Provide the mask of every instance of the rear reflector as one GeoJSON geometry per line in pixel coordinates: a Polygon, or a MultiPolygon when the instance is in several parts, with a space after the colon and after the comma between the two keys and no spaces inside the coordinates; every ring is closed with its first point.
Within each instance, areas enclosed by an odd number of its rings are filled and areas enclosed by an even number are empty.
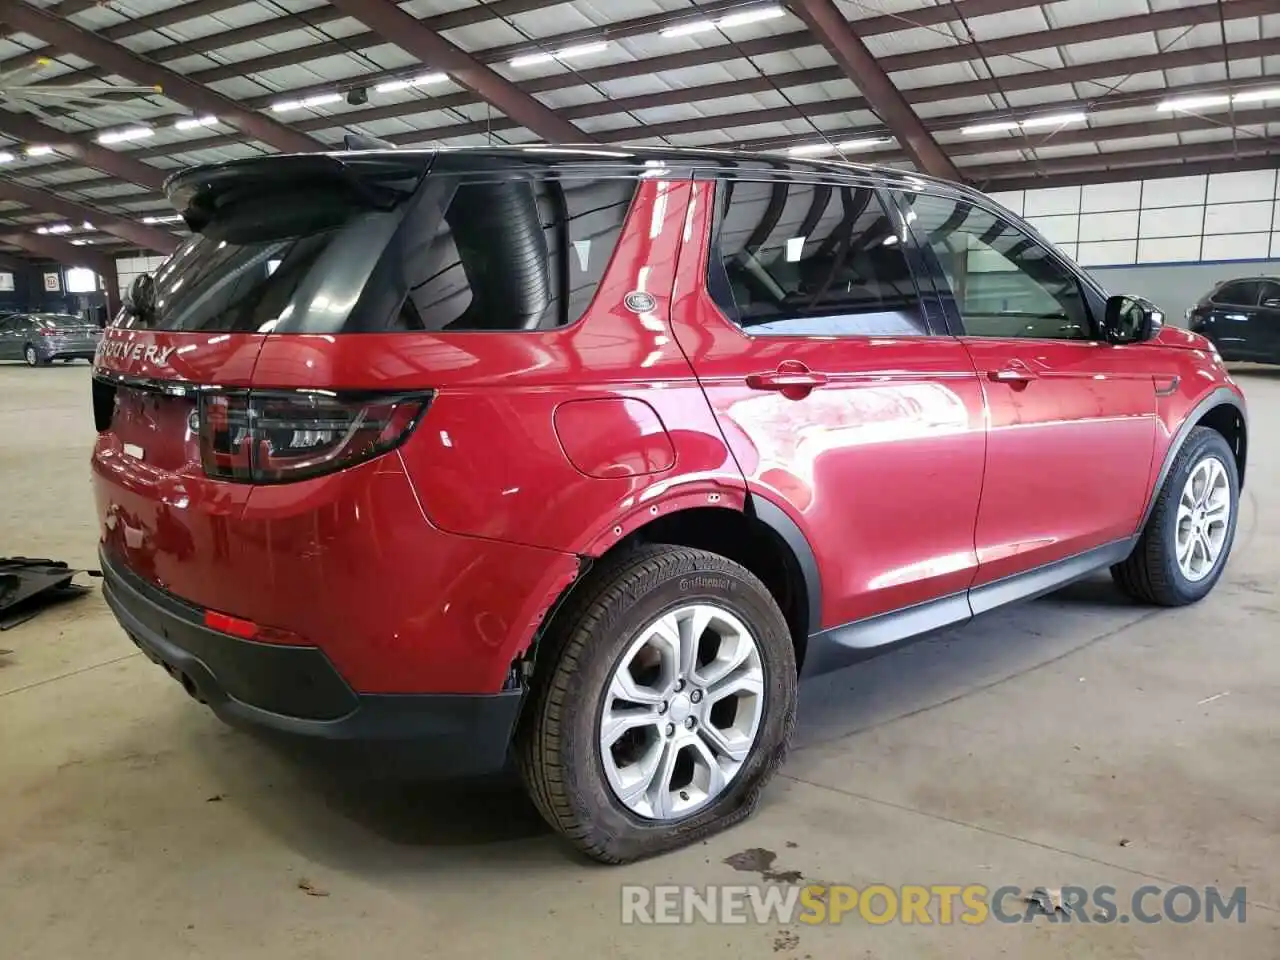
{"type": "Polygon", "coordinates": [[[244,639],[253,639],[258,633],[258,625],[248,620],[213,611],[206,611],[204,615],[205,626],[216,631],[244,639]]]}
{"type": "Polygon", "coordinates": [[[384,395],[340,395],[325,391],[233,391],[209,390],[199,394],[199,428],[201,460],[204,471],[210,478],[259,484],[297,481],[344,469],[394,449],[410,435],[430,403],[431,393],[384,395]]]}
{"type": "Polygon", "coordinates": [[[204,625],[208,628],[241,639],[270,643],[298,645],[307,645],[302,637],[289,631],[271,627],[264,627],[250,620],[215,611],[206,610],[203,617],[204,625]]]}

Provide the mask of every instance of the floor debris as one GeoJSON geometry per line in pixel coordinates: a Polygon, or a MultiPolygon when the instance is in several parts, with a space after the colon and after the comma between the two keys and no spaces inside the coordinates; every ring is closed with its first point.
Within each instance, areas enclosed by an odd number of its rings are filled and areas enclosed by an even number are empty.
{"type": "Polygon", "coordinates": [[[89,591],[89,587],[74,583],[75,577],[79,575],[100,576],[100,571],[75,569],[62,561],[21,557],[0,558],[0,631],[10,629],[33,618],[43,609],[51,604],[81,596],[89,591]]]}

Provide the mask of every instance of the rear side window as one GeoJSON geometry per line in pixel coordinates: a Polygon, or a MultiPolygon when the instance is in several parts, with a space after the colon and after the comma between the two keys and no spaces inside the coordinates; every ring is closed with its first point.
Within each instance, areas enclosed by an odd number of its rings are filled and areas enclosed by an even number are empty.
{"type": "Polygon", "coordinates": [[[898,231],[874,190],[859,186],[774,182],[728,181],[719,184],[715,241],[709,269],[709,290],[724,313],[750,335],[851,336],[909,336],[929,333],[898,231]]]}
{"type": "Polygon", "coordinates": [[[1213,297],[1214,302],[1228,305],[1249,306],[1258,305],[1260,292],[1260,282],[1251,280],[1230,282],[1222,286],[1213,297]]]}
{"type": "Polygon", "coordinates": [[[634,179],[560,179],[546,178],[460,183],[442,217],[422,217],[423,235],[410,235],[406,267],[410,289],[401,311],[400,329],[429,331],[546,330],[576,322],[590,306],[620,238],[636,187],[634,179]]]}

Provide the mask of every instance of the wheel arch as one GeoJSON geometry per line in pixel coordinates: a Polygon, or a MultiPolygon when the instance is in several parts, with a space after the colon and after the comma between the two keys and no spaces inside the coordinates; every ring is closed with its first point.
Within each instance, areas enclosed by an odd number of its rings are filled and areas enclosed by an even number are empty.
{"type": "Polygon", "coordinates": [[[1145,528],[1175,459],[1192,431],[1199,426],[1205,426],[1221,434],[1233,451],[1240,489],[1243,489],[1247,456],[1248,434],[1247,414],[1237,393],[1227,387],[1219,387],[1197,401],[1177,429],[1164,457],[1138,527],[1139,532],[1145,528]]]}
{"type": "Polygon", "coordinates": [[[591,569],[613,555],[647,542],[707,550],[739,563],[759,578],[778,602],[792,634],[797,664],[802,664],[808,635],[821,627],[820,590],[816,560],[811,547],[798,526],[778,506],[765,499],[748,495],[742,509],[731,506],[689,506],[657,516],[636,528],[583,566],[582,574],[566,589],[545,620],[544,628],[559,611],[568,595],[591,576],[591,569]]]}

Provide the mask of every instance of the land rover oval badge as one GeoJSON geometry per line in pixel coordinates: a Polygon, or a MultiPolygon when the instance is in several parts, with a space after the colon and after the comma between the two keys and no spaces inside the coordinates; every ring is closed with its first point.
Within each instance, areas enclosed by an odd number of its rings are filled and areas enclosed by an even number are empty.
{"type": "Polygon", "coordinates": [[[646,313],[652,311],[656,306],[656,300],[651,294],[641,291],[634,291],[627,294],[624,298],[624,304],[626,308],[635,313],[646,313]]]}

